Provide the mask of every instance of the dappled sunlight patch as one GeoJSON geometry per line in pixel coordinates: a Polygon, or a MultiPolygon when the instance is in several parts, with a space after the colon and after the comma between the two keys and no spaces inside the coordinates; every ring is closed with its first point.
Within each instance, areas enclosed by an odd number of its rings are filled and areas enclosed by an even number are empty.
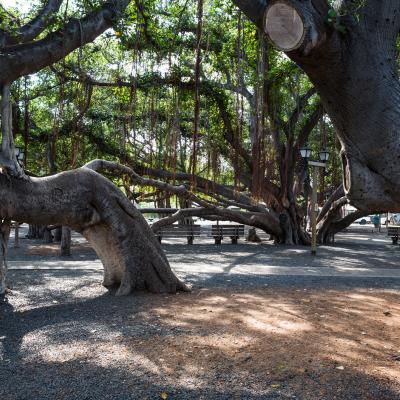
{"type": "MultiPolygon", "coordinates": [[[[60,257],[60,243],[41,243],[39,244],[31,244],[27,245],[25,250],[25,254],[29,256],[49,256],[60,257]]],[[[91,245],[87,242],[71,242],[71,250],[76,253],[81,252],[93,252],[91,245]]]]}
{"type": "Polygon", "coordinates": [[[251,310],[247,312],[247,315],[242,317],[244,324],[250,328],[266,332],[285,335],[294,332],[300,333],[312,329],[312,324],[299,320],[295,320],[295,317],[290,319],[287,318],[288,316],[284,309],[279,313],[272,311],[272,314],[269,309],[258,311],[251,310]]]}
{"type": "MultiPolygon", "coordinates": [[[[179,388],[207,390],[208,382],[216,377],[215,384],[222,392],[245,387],[248,393],[268,393],[284,386],[295,392],[301,388],[308,388],[311,397],[326,398],[326,388],[338,384],[343,387],[374,379],[396,390],[400,387],[400,364],[392,358],[400,349],[400,319],[397,308],[400,298],[398,292],[358,290],[347,291],[306,289],[281,289],[268,287],[251,289],[233,289],[195,290],[190,294],[153,296],[139,294],[133,298],[125,299],[101,296],[91,301],[79,303],[45,305],[44,310],[48,315],[41,325],[27,331],[22,337],[19,351],[23,360],[40,364],[83,365],[88,368],[100,369],[117,368],[124,372],[124,379],[140,376],[148,382],[179,388]],[[63,310],[69,309],[69,321],[62,320],[63,310]]],[[[28,317],[33,325],[38,317],[36,309],[32,314],[19,313],[21,327],[28,317]]],[[[8,349],[13,342],[13,337],[5,337],[4,355],[9,357],[8,349]]],[[[75,299],[80,289],[76,286],[70,288],[69,295],[75,299]]]]}

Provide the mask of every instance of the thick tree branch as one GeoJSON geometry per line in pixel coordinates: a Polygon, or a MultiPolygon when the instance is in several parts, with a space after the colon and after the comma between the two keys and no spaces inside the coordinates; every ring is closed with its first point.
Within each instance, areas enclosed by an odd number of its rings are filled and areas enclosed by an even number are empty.
{"type": "Polygon", "coordinates": [[[327,236],[329,228],[332,226],[333,222],[337,221],[340,217],[339,218],[339,213],[343,206],[347,204],[348,200],[346,196],[344,196],[331,203],[329,210],[325,214],[323,218],[321,218],[317,226],[318,230],[317,238],[323,240],[323,238],[327,236]]]}
{"type": "Polygon", "coordinates": [[[254,96],[243,83],[239,84],[240,85],[235,85],[230,81],[225,82],[227,83],[223,83],[211,81],[210,82],[213,86],[218,87],[225,90],[242,95],[249,103],[253,108],[254,106],[254,96]]]}
{"type": "Polygon", "coordinates": [[[326,17],[329,7],[327,1],[319,0],[310,0],[306,1],[298,0],[270,0],[264,14],[264,30],[271,41],[278,49],[288,52],[294,52],[303,56],[308,56],[312,51],[320,46],[327,39],[327,28],[325,23],[326,17]]]}
{"type": "Polygon", "coordinates": [[[0,54],[0,83],[2,84],[13,81],[22,76],[36,72],[43,68],[56,62],[61,59],[74,50],[92,41],[114,23],[129,3],[129,0],[114,0],[111,2],[107,2],[97,11],[91,13],[81,19],[72,19],[60,30],[49,34],[44,39],[29,43],[8,47],[4,49],[0,54]]]}
{"type": "Polygon", "coordinates": [[[116,162],[102,160],[94,160],[84,165],[83,167],[93,170],[97,172],[106,171],[119,174],[126,174],[131,178],[133,183],[142,186],[151,186],[163,191],[169,192],[196,203],[203,207],[213,207],[212,204],[190,192],[184,185],[176,186],[160,181],[148,178],[144,178],[135,172],[130,168],[116,162]]]}
{"type": "Polygon", "coordinates": [[[233,0],[233,3],[239,7],[250,20],[256,24],[256,26],[262,29],[263,25],[263,17],[267,4],[267,0],[233,0]]]}
{"type": "Polygon", "coordinates": [[[268,215],[263,213],[252,213],[239,211],[235,211],[223,208],[216,207],[212,209],[208,208],[203,208],[199,208],[181,209],[172,215],[159,220],[152,225],[152,231],[157,232],[161,227],[173,224],[175,222],[185,217],[191,217],[195,216],[204,218],[210,220],[221,220],[237,222],[237,223],[256,227],[261,229],[268,233],[277,237],[281,236],[282,232],[277,219],[270,219],[268,215]]]}
{"type": "Polygon", "coordinates": [[[325,216],[330,209],[333,203],[346,195],[343,188],[343,184],[341,184],[333,193],[330,197],[325,203],[320,212],[317,218],[317,223],[319,223],[325,216]]]}
{"type": "Polygon", "coordinates": [[[0,31],[0,46],[1,48],[31,41],[37,37],[48,26],[52,16],[57,13],[63,1],[64,0],[48,0],[45,4],[35,17],[31,21],[12,32],[0,31]]]}
{"type": "Polygon", "coordinates": [[[8,218],[3,220],[0,216],[0,296],[3,296],[5,293],[7,288],[6,286],[7,264],[7,255],[8,243],[10,235],[11,225],[11,219],[8,218]]]}
{"type": "Polygon", "coordinates": [[[379,212],[368,211],[362,210],[356,210],[355,212],[351,213],[344,217],[340,219],[333,220],[327,219],[325,223],[321,226],[319,228],[317,236],[317,241],[320,243],[326,243],[329,235],[333,235],[347,228],[358,219],[367,216],[371,214],[379,214],[379,212]]]}
{"type": "Polygon", "coordinates": [[[307,91],[298,101],[296,106],[291,115],[287,123],[288,128],[286,128],[290,131],[292,131],[295,127],[298,122],[300,116],[309,103],[309,99],[316,93],[316,91],[314,87],[313,87],[307,91]]]}
{"type": "MultiPolygon", "coordinates": [[[[103,160],[94,160],[86,164],[83,168],[91,169],[97,172],[104,171],[121,174],[127,174],[132,179],[133,183],[143,186],[151,186],[161,190],[176,194],[177,196],[185,198],[195,203],[208,210],[208,215],[224,217],[225,219],[235,221],[241,223],[259,227],[269,233],[279,236],[281,232],[278,218],[267,210],[265,209],[261,212],[250,212],[236,211],[229,209],[219,207],[197,196],[191,192],[184,186],[176,186],[163,182],[152,179],[143,178],[130,168],[115,162],[103,160]]],[[[181,214],[174,217],[179,219],[181,214]]]]}

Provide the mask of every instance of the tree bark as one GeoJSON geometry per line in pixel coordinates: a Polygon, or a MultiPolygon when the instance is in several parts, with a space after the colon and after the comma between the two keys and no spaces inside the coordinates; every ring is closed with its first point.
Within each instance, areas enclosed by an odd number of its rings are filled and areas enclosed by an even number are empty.
{"type": "Polygon", "coordinates": [[[164,254],[157,240],[139,211],[134,207],[114,184],[99,174],[85,167],[44,178],[35,178],[21,179],[0,174],[0,218],[22,221],[32,224],[63,224],[83,234],[91,244],[103,262],[104,270],[103,285],[109,288],[116,288],[116,295],[126,295],[135,290],[146,290],[156,293],[168,292],[173,293],[179,290],[187,290],[186,286],[174,275],[164,254]]]}
{"type": "Polygon", "coordinates": [[[62,229],[61,244],[60,246],[61,256],[71,256],[71,230],[69,227],[63,226],[62,229]]]}
{"type": "Polygon", "coordinates": [[[15,222],[14,235],[14,248],[19,248],[20,246],[20,226],[19,222],[15,222]]]}
{"type": "Polygon", "coordinates": [[[40,10],[36,16],[26,24],[20,27],[13,32],[9,32],[2,30],[0,32],[0,48],[7,46],[14,45],[18,43],[24,43],[30,41],[34,39],[48,26],[51,21],[52,17],[59,9],[63,1],[64,0],[47,0],[44,6],[40,10]]]}
{"type": "Polygon", "coordinates": [[[43,238],[45,243],[53,243],[53,236],[51,230],[47,227],[44,228],[44,233],[43,238]]]}

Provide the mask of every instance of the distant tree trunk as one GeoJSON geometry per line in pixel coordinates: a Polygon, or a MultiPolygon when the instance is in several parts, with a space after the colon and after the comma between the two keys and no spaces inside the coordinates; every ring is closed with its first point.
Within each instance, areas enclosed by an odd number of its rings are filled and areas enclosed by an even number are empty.
{"type": "Polygon", "coordinates": [[[64,226],[62,227],[61,248],[61,256],[71,256],[71,229],[68,227],[64,226]]]}
{"type": "Polygon", "coordinates": [[[45,226],[36,224],[29,224],[28,237],[30,239],[43,239],[44,237],[44,232],[45,226]]]}
{"type": "Polygon", "coordinates": [[[197,151],[200,120],[200,84],[201,62],[201,49],[202,29],[203,7],[203,0],[197,0],[197,18],[196,41],[196,50],[195,73],[195,92],[194,101],[195,105],[194,110],[194,116],[193,135],[192,139],[193,145],[192,144],[191,166],[192,180],[191,184],[194,189],[196,186],[196,178],[197,156],[197,151]]]}
{"type": "Polygon", "coordinates": [[[45,243],[53,243],[53,236],[51,230],[47,227],[45,227],[44,230],[44,234],[43,238],[45,243]]]}
{"type": "Polygon", "coordinates": [[[62,238],[62,227],[56,227],[54,230],[54,241],[57,242],[61,242],[62,238]]]}

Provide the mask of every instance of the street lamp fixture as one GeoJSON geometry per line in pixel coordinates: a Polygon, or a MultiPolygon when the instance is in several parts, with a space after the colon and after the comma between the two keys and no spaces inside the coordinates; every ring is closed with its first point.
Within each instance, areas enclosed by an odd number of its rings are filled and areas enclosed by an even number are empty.
{"type": "Polygon", "coordinates": [[[329,158],[329,153],[326,149],[319,151],[319,155],[320,161],[325,162],[327,162],[329,158]]]}
{"type": "Polygon", "coordinates": [[[318,208],[317,199],[317,189],[316,191],[317,183],[317,168],[326,168],[326,163],[329,158],[329,152],[325,149],[320,151],[319,154],[320,161],[308,161],[311,156],[311,149],[307,146],[300,149],[301,156],[306,160],[306,165],[312,167],[312,184],[311,207],[311,231],[312,235],[311,246],[311,255],[315,256],[317,248],[316,239],[316,224],[318,208]]]}
{"type": "Polygon", "coordinates": [[[307,160],[308,159],[311,157],[311,148],[310,148],[307,146],[300,148],[301,157],[307,160]]]}

